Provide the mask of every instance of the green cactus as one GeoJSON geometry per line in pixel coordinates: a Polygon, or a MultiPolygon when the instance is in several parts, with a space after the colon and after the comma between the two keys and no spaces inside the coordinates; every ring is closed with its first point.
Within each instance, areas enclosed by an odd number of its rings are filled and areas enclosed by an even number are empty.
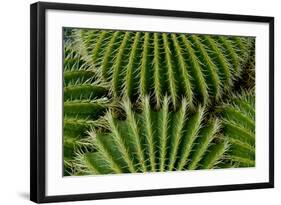
{"type": "Polygon", "coordinates": [[[218,120],[210,119],[207,123],[203,123],[204,115],[204,108],[200,108],[194,113],[189,113],[187,109],[187,101],[183,99],[178,111],[169,111],[169,101],[167,97],[163,97],[162,109],[157,111],[151,109],[149,99],[146,95],[139,112],[133,111],[129,100],[123,102],[122,105],[127,117],[125,120],[114,119],[110,112],[107,113],[105,126],[107,127],[108,132],[98,132],[94,130],[90,131],[87,143],[93,146],[93,152],[78,152],[75,163],[76,174],[96,174],[119,173],[147,172],[184,170],[195,169],[206,169],[215,168],[218,163],[224,159],[229,146],[228,141],[222,137],[219,131],[220,124],[218,120]]]}
{"type": "Polygon", "coordinates": [[[192,109],[199,104],[204,105],[209,103],[211,99],[217,99],[227,90],[231,88],[234,80],[240,76],[242,69],[248,58],[248,51],[253,45],[251,38],[201,35],[173,34],[165,33],[133,32],[108,31],[98,30],[79,30],[76,31],[77,41],[82,48],[83,59],[93,66],[95,70],[104,81],[112,84],[112,92],[114,96],[124,96],[134,100],[138,99],[146,95],[153,95],[155,106],[159,109],[164,95],[169,95],[171,102],[175,109],[183,95],[187,100],[188,106],[192,109]]]}
{"type": "Polygon", "coordinates": [[[64,46],[64,157],[65,173],[66,175],[72,173],[72,162],[75,156],[75,150],[81,147],[81,141],[86,135],[86,130],[98,123],[96,121],[100,115],[103,115],[110,106],[109,100],[107,99],[108,93],[108,88],[99,82],[97,80],[95,73],[87,62],[83,60],[81,56],[75,48],[73,42],[67,41],[64,46]]]}
{"type": "Polygon", "coordinates": [[[249,91],[242,91],[240,94],[232,96],[227,102],[220,106],[217,111],[221,117],[222,121],[222,128],[224,135],[228,138],[231,145],[227,157],[227,164],[233,167],[250,167],[255,166],[255,98],[254,91],[253,90],[249,91]]]}

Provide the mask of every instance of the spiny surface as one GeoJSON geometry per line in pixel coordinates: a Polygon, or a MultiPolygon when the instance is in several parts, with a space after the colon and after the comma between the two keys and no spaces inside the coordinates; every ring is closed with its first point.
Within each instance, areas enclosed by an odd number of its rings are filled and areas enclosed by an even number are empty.
{"type": "Polygon", "coordinates": [[[221,117],[222,123],[222,129],[225,136],[227,137],[230,144],[230,148],[227,154],[226,160],[221,164],[223,165],[233,167],[251,167],[255,166],[255,96],[254,89],[250,91],[243,91],[237,95],[233,95],[228,101],[228,102],[219,107],[217,111],[221,117]]]}
{"type": "Polygon", "coordinates": [[[133,111],[129,100],[123,101],[123,108],[127,116],[125,120],[119,120],[112,117],[111,113],[106,114],[106,122],[107,132],[101,132],[93,131],[89,132],[88,143],[93,145],[93,152],[78,152],[75,162],[76,170],[74,174],[97,174],[120,173],[149,172],[190,170],[195,169],[207,169],[216,168],[219,163],[223,160],[228,149],[228,141],[222,138],[219,134],[219,120],[211,120],[203,124],[204,116],[204,109],[200,108],[193,114],[188,113],[187,106],[187,101],[183,98],[177,111],[169,110],[168,106],[169,102],[168,98],[164,95],[162,108],[157,111],[153,110],[150,105],[149,98],[145,95],[140,112],[133,111]]]}
{"type": "Polygon", "coordinates": [[[81,29],[76,31],[76,40],[82,48],[81,54],[84,60],[93,66],[96,73],[106,82],[112,83],[112,96],[126,96],[133,102],[146,95],[153,95],[153,106],[159,109],[165,95],[170,97],[172,106],[176,110],[180,105],[181,98],[185,97],[188,103],[188,108],[193,109],[200,104],[204,106],[209,103],[211,99],[219,99],[224,92],[232,87],[233,83],[240,75],[250,55],[250,49],[253,45],[253,39],[246,37],[237,37],[202,35],[141,32],[105,31],[101,30],[85,30],[81,29]]]}
{"type": "Polygon", "coordinates": [[[108,93],[107,87],[97,81],[96,75],[91,66],[87,61],[83,60],[73,43],[68,41],[64,46],[64,118],[64,122],[63,126],[64,132],[64,155],[65,175],[72,173],[73,161],[76,150],[85,147],[82,142],[86,135],[86,131],[91,127],[97,125],[97,119],[105,113],[109,106],[109,100],[107,99],[108,93]]]}

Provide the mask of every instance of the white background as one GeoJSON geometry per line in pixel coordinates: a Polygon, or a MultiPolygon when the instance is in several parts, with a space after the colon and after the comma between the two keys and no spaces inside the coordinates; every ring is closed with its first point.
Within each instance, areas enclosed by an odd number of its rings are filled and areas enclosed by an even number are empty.
{"type": "MultiPolygon", "coordinates": [[[[1,133],[0,160],[0,204],[32,204],[28,201],[29,185],[29,4],[34,1],[13,0],[1,2],[0,13],[1,17],[0,48],[1,63],[0,67],[1,71],[0,80],[1,97],[0,114],[1,124],[0,129],[1,133]]],[[[280,41],[278,37],[281,35],[281,26],[280,22],[281,16],[278,1],[262,1],[256,0],[252,1],[240,0],[231,1],[219,0],[195,0],[197,1],[179,0],[168,1],[160,0],[126,0],[97,0],[93,1],[85,0],[82,3],[124,6],[155,8],[196,11],[230,13],[260,15],[268,15],[276,17],[275,47],[276,57],[280,51],[280,41]]],[[[277,173],[281,173],[281,166],[279,157],[281,153],[280,149],[276,149],[275,155],[276,157],[276,188],[274,189],[211,193],[171,196],[151,197],[124,199],[104,200],[94,202],[96,204],[148,204],[152,203],[161,204],[181,204],[185,203],[196,204],[242,204],[249,203],[253,204],[268,203],[277,204],[278,198],[280,202],[281,178],[277,173]]],[[[276,58],[275,65],[275,79],[280,79],[280,59],[276,58]]],[[[275,143],[276,148],[280,147],[280,126],[276,126],[275,143]]],[[[280,107],[276,106],[275,123],[276,125],[280,124],[280,107]]],[[[280,96],[276,91],[275,98],[275,105],[281,105],[280,96]]],[[[276,80],[275,90],[280,90],[281,82],[276,80]]],[[[70,204],[93,204],[93,202],[71,202],[70,204]]],[[[69,0],[61,2],[80,2],[69,0]]]]}

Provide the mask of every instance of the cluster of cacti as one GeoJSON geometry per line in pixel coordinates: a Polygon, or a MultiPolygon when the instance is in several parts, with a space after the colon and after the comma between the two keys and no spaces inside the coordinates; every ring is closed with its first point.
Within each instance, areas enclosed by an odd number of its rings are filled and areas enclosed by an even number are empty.
{"type": "Polygon", "coordinates": [[[163,33],[118,31],[85,29],[66,30],[70,37],[64,39],[64,155],[65,175],[72,175],[146,172],[220,168],[229,167],[250,167],[255,165],[255,112],[254,77],[254,38],[248,37],[163,33]],[[248,76],[246,71],[253,71],[248,76]]]}

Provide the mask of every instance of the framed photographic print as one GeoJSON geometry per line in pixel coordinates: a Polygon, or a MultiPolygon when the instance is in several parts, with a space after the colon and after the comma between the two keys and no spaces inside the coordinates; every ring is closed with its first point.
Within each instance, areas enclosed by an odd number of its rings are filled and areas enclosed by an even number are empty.
{"type": "Polygon", "coordinates": [[[164,10],[39,2],[31,5],[31,183],[31,200],[39,203],[48,202],[145,196],[265,188],[272,188],[274,184],[274,17],[221,14],[164,10]]]}

